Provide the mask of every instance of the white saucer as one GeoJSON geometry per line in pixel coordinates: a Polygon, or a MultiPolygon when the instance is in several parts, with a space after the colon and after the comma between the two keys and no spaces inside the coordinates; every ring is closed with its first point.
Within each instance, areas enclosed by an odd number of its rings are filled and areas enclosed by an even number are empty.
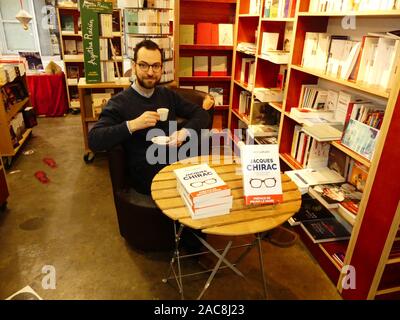
{"type": "Polygon", "coordinates": [[[150,140],[155,144],[162,145],[168,145],[170,142],[170,137],[166,136],[156,136],[158,137],[154,137],[150,140]]]}

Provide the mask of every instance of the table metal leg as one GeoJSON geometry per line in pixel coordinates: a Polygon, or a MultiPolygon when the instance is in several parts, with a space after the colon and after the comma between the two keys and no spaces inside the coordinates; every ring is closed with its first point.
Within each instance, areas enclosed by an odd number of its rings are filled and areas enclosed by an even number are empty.
{"type": "Polygon", "coordinates": [[[258,245],[259,257],[260,266],[260,270],[262,277],[264,293],[265,299],[267,299],[267,288],[265,275],[264,270],[263,256],[262,245],[261,240],[263,239],[263,235],[257,232],[256,237],[258,245]]]}
{"type": "Polygon", "coordinates": [[[237,274],[242,277],[244,277],[243,273],[234,266],[235,265],[231,263],[215,249],[202,238],[195,234],[194,234],[203,245],[212,253],[222,261],[233,271],[237,274]]]}
{"type": "Polygon", "coordinates": [[[219,255],[219,259],[217,262],[217,263],[213,269],[212,272],[206,282],[203,289],[197,299],[198,300],[200,300],[210,285],[223,260],[225,260],[225,257],[230,248],[232,244],[232,240],[231,242],[230,240],[222,254],[222,255],[217,254],[219,255]]]}
{"type": "Polygon", "coordinates": [[[175,244],[175,248],[174,253],[170,262],[170,266],[168,271],[166,277],[161,280],[165,283],[167,283],[169,278],[170,278],[171,272],[172,272],[176,281],[178,288],[182,300],[184,299],[184,295],[182,277],[181,267],[180,260],[179,244],[181,235],[184,227],[181,223],[179,229],[177,232],[176,223],[174,223],[175,244]],[[178,273],[177,275],[174,267],[175,261],[176,260],[178,268],[178,273]]]}

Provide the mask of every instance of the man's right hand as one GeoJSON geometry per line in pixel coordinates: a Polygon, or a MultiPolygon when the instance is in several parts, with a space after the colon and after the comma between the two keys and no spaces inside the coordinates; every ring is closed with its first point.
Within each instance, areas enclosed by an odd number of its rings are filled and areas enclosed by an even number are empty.
{"type": "Polygon", "coordinates": [[[142,115],[135,119],[129,121],[128,123],[130,131],[132,132],[148,128],[149,127],[154,127],[156,124],[160,119],[159,115],[157,112],[151,111],[147,111],[142,114],[142,115]]]}

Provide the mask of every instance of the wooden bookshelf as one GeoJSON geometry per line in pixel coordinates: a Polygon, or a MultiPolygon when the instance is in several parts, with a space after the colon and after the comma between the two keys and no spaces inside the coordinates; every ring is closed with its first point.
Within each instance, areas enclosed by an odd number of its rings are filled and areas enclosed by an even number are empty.
{"type": "Polygon", "coordinates": [[[353,81],[340,79],[311,68],[301,66],[306,32],[328,32],[332,34],[347,35],[352,39],[358,40],[369,32],[376,32],[379,24],[379,32],[395,30],[400,21],[400,10],[321,13],[308,12],[310,0],[299,0],[294,25],[295,39],[288,74],[287,85],[283,103],[279,135],[279,144],[282,166],[294,170],[304,168],[291,155],[291,150],[295,126],[299,123],[297,119],[290,116],[290,109],[299,107],[299,101],[302,85],[313,84],[339,91],[343,90],[386,105],[386,109],[372,159],[367,159],[336,141],[331,142],[331,148],[335,148],[344,154],[365,166],[369,171],[357,217],[353,226],[350,240],[342,243],[332,242],[316,245],[300,228],[296,228],[303,242],[313,255],[329,277],[336,285],[343,299],[380,299],[398,296],[400,292],[400,254],[393,244],[398,237],[400,218],[400,206],[398,196],[400,189],[397,182],[400,178],[396,165],[400,160],[400,155],[393,146],[398,144],[400,133],[400,73],[396,74],[395,84],[390,90],[353,81]],[[357,288],[349,290],[342,286],[344,274],[341,267],[331,255],[338,250],[345,253],[344,265],[351,265],[357,270],[357,288]],[[357,16],[357,30],[342,32],[337,26],[340,18],[347,16],[357,16]]]}
{"type": "MultiPolygon", "coordinates": [[[[256,106],[264,105],[265,108],[271,108],[279,112],[279,114],[276,125],[279,126],[282,115],[283,107],[281,102],[260,103],[255,97],[255,89],[264,88],[274,88],[278,87],[278,79],[282,73],[282,69],[288,66],[275,64],[261,57],[263,37],[265,33],[277,33],[279,37],[277,45],[277,50],[283,50],[286,33],[290,26],[294,26],[295,17],[290,17],[274,18],[264,17],[264,5],[265,1],[260,1],[260,8],[250,8],[251,5],[249,0],[242,0],[238,2],[237,9],[236,29],[235,40],[231,89],[232,92],[230,104],[229,127],[231,134],[238,128],[240,120],[247,125],[260,124],[259,119],[255,116],[257,112],[256,106]],[[238,112],[240,103],[241,95],[243,91],[250,93],[251,100],[245,109],[249,110],[248,114],[246,119],[238,112]],[[243,69],[247,73],[248,66],[244,67],[247,59],[254,59],[254,74],[247,79],[243,79],[243,69]],[[251,50],[244,52],[239,46],[240,43],[251,43],[255,45],[255,53],[251,50]],[[259,13],[254,15],[254,11],[259,13]]],[[[293,43],[293,38],[289,36],[289,43],[293,43]]]]}
{"type": "Polygon", "coordinates": [[[21,117],[20,113],[26,108],[32,106],[30,101],[28,88],[26,80],[26,73],[21,76],[17,76],[11,83],[6,83],[1,86],[0,89],[4,89],[2,87],[10,85],[16,85],[21,86],[22,90],[26,92],[27,96],[20,101],[8,106],[6,104],[4,95],[5,93],[1,90],[0,97],[0,156],[3,156],[5,161],[5,168],[7,169],[11,166],[13,159],[17,154],[20,149],[24,145],[33,130],[30,127],[24,130],[18,142],[18,146],[14,147],[14,139],[12,132],[15,134],[14,129],[11,129],[12,125],[11,122],[17,115],[21,117]]]}
{"type": "MultiPolygon", "coordinates": [[[[191,87],[202,90],[214,88],[222,89],[223,101],[223,106],[228,106],[231,94],[231,72],[233,49],[233,45],[223,45],[211,40],[211,35],[208,43],[197,43],[198,23],[226,24],[230,24],[234,25],[235,21],[236,7],[236,0],[219,0],[197,1],[178,0],[179,9],[176,16],[176,29],[175,46],[176,50],[175,54],[176,62],[175,66],[178,86],[191,87]],[[207,72],[209,76],[180,76],[180,60],[184,57],[192,57],[192,75],[194,75],[194,56],[206,56],[208,60],[207,72]],[[211,56],[217,56],[226,57],[226,63],[227,71],[226,76],[211,76],[211,69],[212,65],[211,60],[211,56]],[[192,44],[181,44],[179,41],[180,25],[194,25],[193,42],[187,41],[192,44]],[[198,86],[203,86],[203,88],[195,88],[198,86]]],[[[214,112],[213,127],[220,130],[228,127],[228,111],[226,107],[223,108],[217,107],[214,112]]]]}

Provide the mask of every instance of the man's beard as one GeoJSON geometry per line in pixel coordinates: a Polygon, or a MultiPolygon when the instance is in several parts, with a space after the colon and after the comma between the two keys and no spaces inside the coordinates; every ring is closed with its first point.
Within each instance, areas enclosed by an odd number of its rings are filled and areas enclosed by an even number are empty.
{"type": "Polygon", "coordinates": [[[141,78],[137,76],[136,77],[137,82],[138,80],[139,85],[143,87],[144,88],[149,89],[153,89],[156,85],[160,83],[160,82],[161,77],[158,78],[154,77],[149,80],[154,80],[154,82],[150,84],[145,83],[146,79],[141,78]]]}

